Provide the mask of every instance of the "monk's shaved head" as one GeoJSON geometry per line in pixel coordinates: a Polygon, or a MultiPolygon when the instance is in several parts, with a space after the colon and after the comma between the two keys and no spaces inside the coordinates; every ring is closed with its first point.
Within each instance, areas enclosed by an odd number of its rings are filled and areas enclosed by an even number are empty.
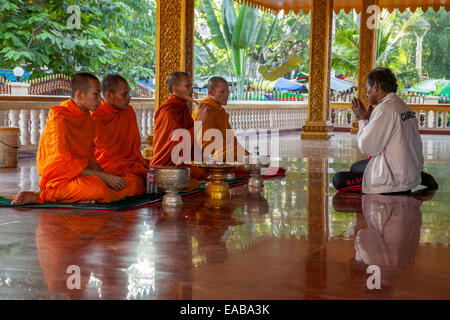
{"type": "Polygon", "coordinates": [[[99,82],[98,78],[94,75],[90,73],[86,72],[82,72],[74,75],[71,82],[71,97],[74,98],[77,91],[80,90],[84,92],[85,94],[90,89],[91,85],[90,81],[89,80],[93,81],[97,81],[99,82]]]}
{"type": "Polygon", "coordinates": [[[228,84],[226,80],[224,78],[217,76],[216,76],[209,79],[207,87],[208,91],[211,90],[215,90],[218,84],[221,83],[225,84],[226,85],[228,84]]]}
{"type": "Polygon", "coordinates": [[[209,79],[207,87],[208,91],[208,96],[217,102],[222,105],[226,105],[228,101],[229,93],[229,87],[227,82],[224,78],[217,76],[216,76],[209,79]]]}
{"type": "Polygon", "coordinates": [[[109,92],[114,93],[118,87],[120,83],[128,84],[126,79],[125,79],[121,76],[117,74],[113,74],[105,77],[102,82],[102,86],[101,87],[103,96],[105,96],[106,92],[109,92]]]}
{"type": "Polygon", "coordinates": [[[167,86],[171,94],[172,92],[173,94],[173,86],[177,86],[180,85],[184,77],[189,79],[190,77],[188,73],[180,71],[177,71],[172,73],[168,76],[167,82],[167,86]]]}

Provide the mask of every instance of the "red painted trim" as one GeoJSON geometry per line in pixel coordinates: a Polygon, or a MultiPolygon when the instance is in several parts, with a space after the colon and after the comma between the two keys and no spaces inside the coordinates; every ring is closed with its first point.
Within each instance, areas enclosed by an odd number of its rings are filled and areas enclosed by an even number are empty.
{"type": "Polygon", "coordinates": [[[438,130],[425,130],[419,129],[419,132],[422,134],[440,135],[450,135],[450,131],[438,130]]]}

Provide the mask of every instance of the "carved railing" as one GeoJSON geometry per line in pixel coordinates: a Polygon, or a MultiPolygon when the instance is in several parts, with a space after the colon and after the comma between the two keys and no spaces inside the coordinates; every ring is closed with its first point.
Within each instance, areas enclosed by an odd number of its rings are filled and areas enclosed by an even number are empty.
{"type": "Polygon", "coordinates": [[[153,89],[137,81],[136,80],[134,90],[131,90],[131,96],[134,97],[148,98],[152,98],[154,97],[154,93],[153,89]]]}
{"type": "Polygon", "coordinates": [[[71,77],[61,74],[56,75],[51,75],[36,79],[31,80],[27,83],[30,83],[29,92],[30,95],[39,95],[62,96],[69,96],[71,91],[71,77]]]}
{"type": "MultiPolygon", "coordinates": [[[[36,79],[30,80],[28,83],[30,86],[28,90],[29,95],[63,96],[69,96],[71,92],[71,77],[66,75],[60,74],[55,75],[51,75],[36,79]]],[[[153,98],[153,90],[149,87],[137,81],[136,80],[134,87],[135,88],[130,91],[131,97],[153,98]]],[[[2,82],[0,82],[0,94],[11,94],[11,89],[6,90],[10,84],[6,83],[6,88],[4,91],[2,88],[2,82]]]]}
{"type": "Polygon", "coordinates": [[[344,91],[331,91],[330,94],[330,101],[333,102],[351,102],[351,99],[355,96],[357,91],[356,88],[352,88],[344,91]]]}
{"type": "Polygon", "coordinates": [[[232,101],[225,108],[230,116],[230,124],[234,130],[239,129],[245,130],[248,129],[301,129],[307,119],[307,104],[289,101],[279,102],[238,101],[237,101],[232,101]]]}
{"type": "MultiPolygon", "coordinates": [[[[416,112],[419,130],[429,133],[437,132],[444,133],[450,133],[450,104],[409,104],[411,109],[416,112]]],[[[351,103],[330,103],[330,111],[329,124],[332,125],[336,128],[343,128],[348,129],[352,127],[352,124],[355,118],[353,113],[351,110],[351,103]]]]}
{"type": "MultiPolygon", "coordinates": [[[[416,93],[403,93],[399,96],[408,104],[413,104],[411,105],[420,104],[450,104],[450,98],[446,95],[436,96],[432,95],[428,95],[416,93]]],[[[353,97],[357,96],[357,92],[356,88],[352,88],[347,90],[338,92],[336,91],[330,91],[330,102],[335,103],[350,103],[353,97]]]]}
{"type": "MultiPolygon", "coordinates": [[[[249,88],[244,90],[244,94],[243,97],[244,101],[297,101],[295,102],[305,101],[307,94],[297,91],[293,90],[270,90],[258,88],[249,88]]],[[[230,100],[236,101],[238,96],[237,89],[231,88],[231,93],[230,100]]]]}
{"type": "Polygon", "coordinates": [[[0,80],[0,94],[11,94],[11,82],[7,80],[1,79],[0,80]]]}

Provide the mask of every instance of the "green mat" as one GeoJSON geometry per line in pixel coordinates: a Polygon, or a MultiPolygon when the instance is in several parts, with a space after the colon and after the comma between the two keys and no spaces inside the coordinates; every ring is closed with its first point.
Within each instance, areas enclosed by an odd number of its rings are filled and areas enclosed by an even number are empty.
{"type": "MultiPolygon", "coordinates": [[[[21,208],[62,208],[73,209],[96,210],[120,210],[133,208],[137,208],[154,205],[162,202],[162,195],[148,194],[141,195],[129,197],[122,200],[114,202],[102,204],[96,203],[93,204],[76,202],[70,203],[39,203],[11,206],[12,199],[5,198],[0,196],[0,207],[21,208]]],[[[201,193],[205,186],[205,183],[201,183],[200,189],[189,192],[181,193],[181,197],[186,197],[200,193],[201,193]]],[[[235,186],[246,183],[246,179],[236,179],[226,182],[231,186],[235,186]]]]}

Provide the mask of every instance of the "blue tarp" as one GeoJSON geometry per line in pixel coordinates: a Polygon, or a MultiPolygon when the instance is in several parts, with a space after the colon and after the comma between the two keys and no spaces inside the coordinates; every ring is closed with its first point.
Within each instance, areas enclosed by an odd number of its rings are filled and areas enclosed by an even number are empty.
{"type": "Polygon", "coordinates": [[[351,88],[356,87],[354,84],[348,81],[336,78],[331,76],[330,79],[330,89],[338,92],[347,90],[351,88]]]}
{"type": "Polygon", "coordinates": [[[353,83],[347,81],[334,77],[330,77],[330,86],[331,90],[338,91],[344,91],[354,87],[353,83]]]}
{"type": "Polygon", "coordinates": [[[293,81],[282,78],[279,78],[273,88],[275,90],[299,90],[305,85],[293,81]]]}
{"type": "Polygon", "coordinates": [[[144,85],[153,89],[155,89],[154,79],[149,81],[144,80],[140,80],[136,79],[134,80],[144,85]]]}
{"type": "MultiPolygon", "coordinates": [[[[6,80],[8,80],[12,82],[16,82],[16,78],[14,75],[12,70],[2,69],[0,69],[0,78],[2,78],[6,77],[6,80]]],[[[27,81],[29,79],[30,73],[25,71],[23,76],[21,80],[23,81],[23,80],[27,81]]]]}

